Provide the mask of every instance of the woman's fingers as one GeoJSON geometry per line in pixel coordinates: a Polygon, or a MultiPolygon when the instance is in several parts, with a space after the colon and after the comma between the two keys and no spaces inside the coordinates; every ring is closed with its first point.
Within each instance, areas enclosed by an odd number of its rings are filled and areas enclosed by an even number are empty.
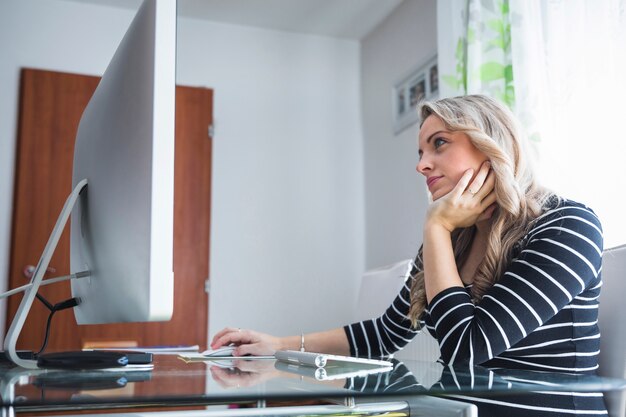
{"type": "Polygon", "coordinates": [[[257,355],[273,355],[278,345],[278,340],[272,336],[254,331],[237,328],[227,328],[217,333],[211,344],[211,349],[216,349],[222,346],[235,345],[236,347],[233,353],[234,356],[257,355]]]}
{"type": "Polygon", "coordinates": [[[238,356],[242,356],[251,355],[256,356],[269,355],[273,355],[276,351],[265,343],[252,343],[250,344],[243,344],[237,347],[237,349],[233,352],[238,356]]]}
{"type": "Polygon", "coordinates": [[[491,168],[489,161],[485,161],[474,176],[474,169],[469,169],[464,172],[453,190],[446,196],[434,202],[429,208],[427,222],[432,222],[440,224],[447,230],[451,232],[457,228],[470,226],[481,220],[491,216],[496,208],[487,209],[496,202],[495,185],[496,180],[495,174],[491,168]]]}
{"type": "Polygon", "coordinates": [[[222,346],[221,344],[216,346],[217,341],[221,338],[227,334],[234,332],[237,332],[241,329],[230,327],[226,327],[215,334],[211,342],[211,346],[215,348],[216,347],[222,346]]]}
{"type": "Polygon", "coordinates": [[[464,193],[469,195],[472,198],[478,198],[480,202],[490,193],[492,192],[495,185],[495,176],[491,169],[490,161],[486,161],[485,160],[474,177],[474,169],[468,169],[463,175],[454,188],[453,192],[457,197],[461,197],[464,193]]]}
{"type": "Polygon", "coordinates": [[[474,178],[464,191],[468,192],[472,197],[476,197],[482,199],[492,191],[493,185],[495,185],[495,181],[493,179],[494,175],[490,175],[492,172],[490,168],[491,166],[489,161],[485,161],[481,166],[478,172],[474,178]]]}
{"type": "Polygon", "coordinates": [[[475,196],[481,202],[484,207],[488,206],[495,201],[495,174],[490,170],[484,182],[479,190],[475,196]],[[491,199],[493,198],[494,201],[487,201],[488,198],[491,199]]]}
{"type": "Polygon", "coordinates": [[[213,339],[211,346],[212,349],[231,344],[235,344],[250,343],[254,339],[254,335],[252,331],[245,330],[238,328],[228,328],[219,332],[213,339]]]}
{"type": "Polygon", "coordinates": [[[451,193],[458,198],[466,191],[474,173],[474,170],[470,168],[470,169],[466,170],[463,175],[460,179],[451,193]]]}

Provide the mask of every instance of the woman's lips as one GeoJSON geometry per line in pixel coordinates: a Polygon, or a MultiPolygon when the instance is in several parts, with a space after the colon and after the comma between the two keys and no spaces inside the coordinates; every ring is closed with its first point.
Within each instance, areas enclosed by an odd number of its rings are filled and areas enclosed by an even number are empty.
{"type": "Polygon", "coordinates": [[[429,177],[426,182],[428,188],[431,190],[433,186],[442,176],[431,176],[433,177],[429,177]]]}

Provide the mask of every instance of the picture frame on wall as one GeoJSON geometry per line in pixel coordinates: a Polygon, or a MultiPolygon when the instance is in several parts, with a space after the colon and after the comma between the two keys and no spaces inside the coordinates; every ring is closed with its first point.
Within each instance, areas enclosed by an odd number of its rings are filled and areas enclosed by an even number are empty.
{"type": "Polygon", "coordinates": [[[392,90],[392,102],[394,134],[399,134],[410,126],[418,122],[419,118],[417,110],[419,103],[425,100],[433,100],[438,98],[439,94],[439,80],[438,71],[437,56],[436,54],[417,67],[395,84],[392,90]]]}

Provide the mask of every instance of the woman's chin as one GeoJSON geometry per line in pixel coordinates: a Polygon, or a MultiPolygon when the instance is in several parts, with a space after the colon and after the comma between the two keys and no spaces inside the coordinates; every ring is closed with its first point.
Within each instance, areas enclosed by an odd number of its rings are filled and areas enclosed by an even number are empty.
{"type": "Polygon", "coordinates": [[[442,192],[439,190],[436,191],[430,194],[431,198],[431,199],[433,202],[437,200],[442,197],[442,196],[446,194],[442,192]]]}

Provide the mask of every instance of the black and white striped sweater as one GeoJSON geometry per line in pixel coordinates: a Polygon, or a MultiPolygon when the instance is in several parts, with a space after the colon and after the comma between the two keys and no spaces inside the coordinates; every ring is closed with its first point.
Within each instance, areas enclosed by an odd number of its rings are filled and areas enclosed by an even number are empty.
{"type": "MultiPolygon", "coordinates": [[[[560,200],[549,207],[520,242],[521,250],[495,285],[487,291],[478,304],[472,303],[468,287],[451,287],[434,296],[422,317],[422,323],[438,341],[444,363],[465,363],[493,368],[519,368],[558,372],[593,372],[597,369],[600,335],[598,324],[598,298],[601,286],[601,264],[603,245],[601,223],[592,210],[583,205],[570,200],[560,200]]],[[[386,357],[405,346],[418,332],[410,326],[409,313],[411,279],[407,279],[399,294],[381,317],[344,326],[353,356],[386,357]]]]}

